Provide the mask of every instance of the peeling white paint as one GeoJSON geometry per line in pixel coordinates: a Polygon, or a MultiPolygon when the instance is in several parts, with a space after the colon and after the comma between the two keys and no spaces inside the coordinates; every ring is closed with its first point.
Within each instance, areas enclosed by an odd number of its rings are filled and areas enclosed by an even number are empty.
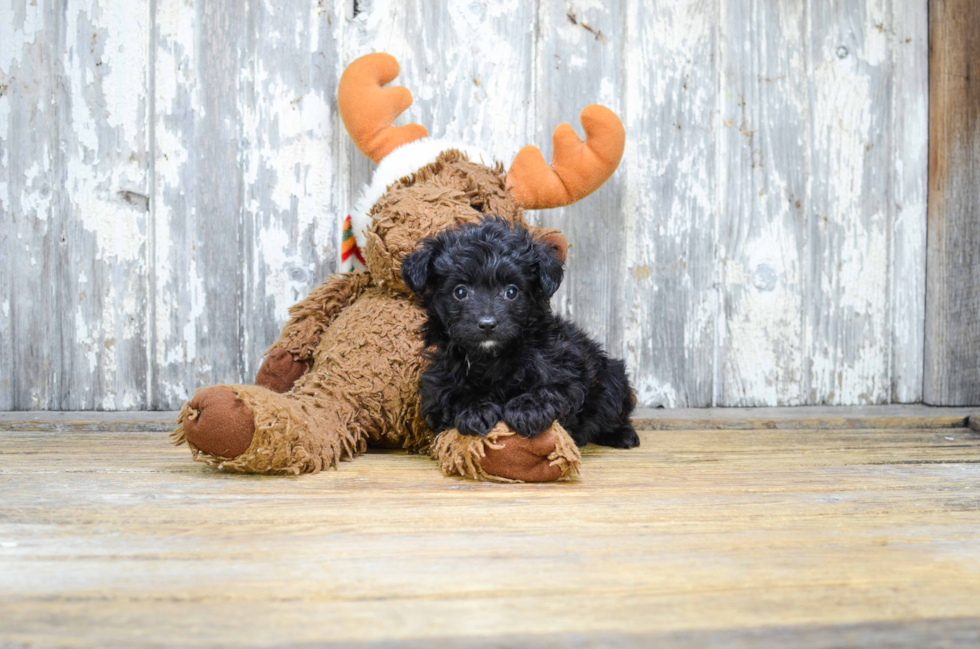
{"type": "Polygon", "coordinates": [[[36,45],[38,34],[45,29],[45,23],[44,4],[36,2],[26,2],[24,3],[5,3],[0,6],[0,24],[4,25],[4,36],[0,41],[0,73],[7,75],[12,74],[13,68],[21,63],[27,45],[36,45]]]}
{"type": "Polygon", "coordinates": [[[297,254],[291,254],[290,240],[287,233],[277,228],[263,229],[259,237],[261,244],[265,281],[265,293],[274,301],[276,317],[284,323],[288,318],[288,308],[305,297],[309,290],[310,281],[304,274],[299,281],[291,279],[289,270],[301,267],[303,261],[297,254]]]}
{"type": "Polygon", "coordinates": [[[667,382],[662,382],[650,376],[645,375],[634,369],[630,378],[638,403],[651,407],[673,408],[682,406],[683,402],[674,384],[667,382]]]}
{"type": "Polygon", "coordinates": [[[20,207],[25,213],[34,215],[40,221],[47,221],[50,214],[54,195],[50,186],[47,181],[48,164],[48,158],[43,158],[45,167],[43,171],[37,159],[23,174],[23,189],[20,199],[20,207]]]}
{"type": "Polygon", "coordinates": [[[396,123],[417,122],[426,126],[433,137],[467,141],[484,148],[497,159],[508,162],[523,144],[521,124],[528,108],[519,91],[530,72],[523,47],[527,42],[522,29],[515,30],[515,18],[529,9],[517,0],[485,3],[486,10],[470,11],[471,3],[451,3],[448,7],[438,34],[426,34],[418,21],[420,8],[400,0],[376,0],[362,4],[362,11],[353,21],[357,29],[347,34],[344,57],[348,62],[361,55],[373,51],[388,51],[400,61],[401,73],[395,83],[406,86],[413,92],[414,103],[396,123]]]}
{"type": "Polygon", "coordinates": [[[105,26],[101,63],[106,69],[102,77],[102,85],[105,95],[106,125],[122,129],[125,142],[137,141],[141,134],[142,126],[145,121],[143,102],[148,94],[144,91],[134,91],[134,86],[145,89],[148,84],[148,69],[145,43],[149,36],[144,16],[133,9],[141,8],[131,2],[110,0],[101,5],[101,21],[105,26]]]}
{"type": "MultiPolygon", "coordinates": [[[[147,63],[146,2],[134,0],[127,3],[82,2],[59,5],[32,2],[0,9],[0,20],[13,28],[0,41],[0,207],[3,237],[9,246],[0,255],[11,261],[0,284],[18,287],[4,302],[0,347],[13,358],[0,368],[0,382],[8,384],[10,370],[18,373],[12,401],[2,399],[4,407],[53,407],[65,409],[122,408],[120,386],[137,384],[144,344],[140,323],[147,307],[142,289],[145,269],[145,211],[138,208],[138,196],[146,196],[146,125],[147,63]],[[45,363],[37,365],[24,350],[45,350],[45,363]],[[10,341],[11,329],[30,340],[10,341]]],[[[128,403],[144,405],[144,394],[140,391],[130,394],[128,403]]]]}
{"type": "Polygon", "coordinates": [[[146,58],[145,47],[146,35],[140,21],[130,21],[133,6],[120,8],[120,3],[110,3],[116,13],[107,15],[99,4],[93,3],[77,11],[69,11],[66,33],[68,55],[62,58],[66,76],[70,79],[71,129],[78,149],[67,158],[67,177],[65,186],[71,199],[71,208],[86,230],[96,234],[97,248],[96,259],[110,261],[139,262],[146,241],[140,227],[143,215],[117,198],[117,192],[143,182],[144,169],[127,157],[127,150],[105,151],[100,148],[100,135],[109,142],[108,132],[117,127],[122,133],[117,142],[124,147],[138,143],[144,119],[139,107],[146,96],[145,83],[146,58]],[[94,85],[93,65],[99,68],[99,83],[94,85]]]}
{"type": "MultiPolygon", "coordinates": [[[[72,403],[99,408],[174,407],[200,384],[245,379],[292,305],[333,267],[339,223],[370,169],[347,140],[335,110],[336,77],[347,62],[368,51],[389,51],[402,62],[399,83],[411,88],[416,102],[398,121],[424,123],[433,135],[473,142],[507,163],[523,144],[537,143],[547,154],[556,114],[582,132],[576,118],[584,103],[602,102],[622,114],[629,135],[623,164],[606,189],[577,206],[530,216],[542,224],[574,224],[568,281],[554,303],[610,343],[610,352],[625,356],[641,403],[665,406],[880,402],[921,397],[927,112],[926,7],[873,0],[827,13],[822,5],[783,0],[759,6],[749,22],[739,3],[686,0],[649,10],[640,0],[573,0],[557,8],[512,0],[451,3],[437,22],[419,0],[363,0],[354,19],[348,2],[284,5],[263,0],[233,14],[176,0],[156,1],[152,30],[146,0],[85,0],[53,9],[42,3],[0,7],[1,24],[14,26],[0,42],[0,84],[17,79],[0,99],[0,211],[19,220],[5,233],[26,273],[56,273],[52,258],[66,264],[68,357],[41,375],[17,397],[19,407],[49,407],[63,381],[74,384],[72,403]],[[211,214],[204,180],[232,149],[235,163],[218,174],[231,179],[222,215],[211,214]],[[151,363],[153,395],[145,395],[146,377],[133,375],[142,358],[151,363]],[[623,249],[609,252],[598,243],[614,229],[623,249]],[[64,12],[63,43],[50,27],[55,10],[64,12]],[[204,33],[206,19],[228,28],[204,33]],[[586,258],[585,250],[602,250],[606,259],[586,258]]],[[[0,300],[4,320],[27,312],[15,294],[0,300]]]]}
{"type": "MultiPolygon", "coordinates": [[[[333,175],[333,165],[329,155],[332,137],[330,104],[320,95],[311,91],[297,98],[294,92],[276,80],[270,79],[260,61],[256,81],[268,96],[267,105],[263,103],[261,115],[246,114],[246,121],[266,127],[273,121],[278,145],[274,146],[269,142],[269,134],[262,130],[256,131],[256,141],[249,155],[250,163],[245,176],[245,183],[250,186],[259,181],[259,173],[263,171],[263,180],[273,181],[275,185],[262,187],[261,195],[270,197],[280,211],[289,212],[293,211],[293,201],[297,200],[298,229],[304,230],[323,217],[330,200],[330,181],[333,175]]],[[[253,198],[253,204],[257,210],[258,204],[253,198]]]]}
{"type": "MultiPolygon", "coordinates": [[[[882,211],[869,211],[871,186],[867,177],[877,171],[868,165],[877,133],[885,127],[879,107],[883,105],[871,83],[878,79],[881,56],[866,60],[854,53],[831,55],[831,44],[839,41],[833,29],[828,31],[823,49],[824,60],[814,65],[813,77],[814,93],[812,118],[819,183],[814,186],[814,215],[825,250],[825,257],[817,268],[820,276],[809,278],[819,289],[822,311],[835,313],[837,319],[816,324],[807,329],[807,345],[811,351],[810,391],[828,403],[884,403],[890,399],[890,383],[886,378],[890,348],[885,332],[888,309],[888,225],[882,211]]],[[[866,45],[864,53],[877,51],[869,32],[878,31],[872,23],[865,31],[866,45]]]]}

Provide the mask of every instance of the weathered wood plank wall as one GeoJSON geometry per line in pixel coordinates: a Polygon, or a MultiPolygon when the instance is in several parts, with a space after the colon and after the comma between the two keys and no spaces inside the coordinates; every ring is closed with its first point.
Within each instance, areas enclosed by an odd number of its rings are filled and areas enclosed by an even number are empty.
{"type": "Polygon", "coordinates": [[[149,1],[141,0],[100,6],[90,3],[41,2],[4,2],[0,10],[0,250],[0,351],[0,408],[137,408],[145,406],[148,334],[147,249],[150,131],[147,114],[150,80],[148,40],[149,1]]]}
{"type": "Polygon", "coordinates": [[[980,189],[980,48],[980,17],[976,3],[969,0],[934,0],[930,5],[930,168],[928,224],[928,273],[924,397],[927,404],[980,404],[980,189]]]}
{"type": "Polygon", "coordinates": [[[577,205],[533,215],[539,223],[561,227],[572,242],[568,275],[555,303],[627,360],[644,406],[722,406],[909,402],[922,399],[927,165],[927,5],[925,0],[518,1],[312,0],[291,3],[179,0],[40,0],[0,6],[0,408],[88,409],[172,408],[202,383],[250,380],[291,305],[334,269],[340,220],[373,167],[350,144],[335,109],[335,85],[345,65],[364,52],[389,51],[403,63],[399,82],[412,89],[416,102],[402,119],[427,124],[431,133],[480,143],[506,163],[523,144],[536,143],[550,156],[550,131],[589,103],[602,102],[623,116],[629,138],[622,168],[596,195],[577,205]]]}

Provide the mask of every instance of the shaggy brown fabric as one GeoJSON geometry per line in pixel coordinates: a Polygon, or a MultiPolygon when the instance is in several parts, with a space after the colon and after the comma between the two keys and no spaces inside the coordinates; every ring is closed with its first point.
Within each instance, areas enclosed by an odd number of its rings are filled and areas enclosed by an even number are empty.
{"type": "Polygon", "coordinates": [[[486,437],[462,435],[456,430],[445,431],[436,438],[430,453],[446,475],[457,475],[473,479],[502,482],[545,482],[571,478],[579,474],[581,458],[578,448],[563,427],[556,422],[550,428],[534,438],[528,439],[513,433],[505,423],[501,422],[496,425],[486,437]]]}
{"type": "Polygon", "coordinates": [[[368,270],[377,285],[408,292],[400,276],[401,260],[414,250],[420,240],[453,225],[477,222],[482,214],[496,214],[510,221],[523,224],[523,210],[509,199],[504,188],[503,168],[499,165],[494,169],[470,162],[458,151],[451,150],[441,153],[436,161],[393,184],[371,210],[372,223],[366,234],[365,254],[368,270]]]}
{"type": "Polygon", "coordinates": [[[284,474],[315,473],[339,461],[345,453],[351,458],[363,450],[350,435],[334,432],[342,430],[342,425],[332,412],[312,413],[299,401],[257,386],[229,385],[216,387],[231,390],[242,405],[253,412],[255,432],[250,446],[241,454],[231,459],[215,456],[196,447],[186,436],[188,410],[192,415],[194,410],[185,405],[178,419],[181,424],[173,434],[173,443],[178,445],[187,441],[195,460],[228,472],[249,473],[284,474]],[[329,432],[321,435],[321,427],[329,432]]]}
{"type": "Polygon", "coordinates": [[[294,359],[292,355],[283,348],[271,348],[256,376],[255,384],[269,389],[275,392],[281,393],[289,391],[295,383],[309,368],[309,364],[294,359]]]}
{"type": "Polygon", "coordinates": [[[289,309],[290,319],[285,326],[278,339],[267,352],[267,354],[277,348],[286,349],[297,361],[310,361],[322,334],[342,310],[354,302],[371,283],[371,276],[365,271],[357,271],[348,274],[331,276],[328,280],[317,287],[305,298],[289,309]]]}
{"type": "MultiPolygon", "coordinates": [[[[419,412],[418,381],[423,368],[421,326],[425,318],[400,279],[400,262],[421,240],[453,224],[476,221],[481,214],[496,214],[523,224],[522,210],[505,192],[502,166],[491,168],[470,162],[458,151],[447,151],[431,164],[392,185],[374,207],[364,253],[369,270],[331,278],[290,310],[291,319],[270,351],[270,363],[281,363],[285,351],[296,363],[309,364],[309,370],[297,377],[289,392],[279,393],[261,386],[216,386],[203,392],[222,394],[224,407],[235,413],[250,412],[253,432],[245,446],[241,417],[224,418],[207,427],[209,443],[199,445],[200,413],[193,400],[182,409],[174,443],[188,442],[195,459],[227,471],[273,474],[315,472],[362,453],[368,445],[426,452],[433,439],[419,412]]],[[[437,455],[448,472],[486,479],[517,480],[543,480],[572,475],[578,471],[578,452],[563,430],[557,430],[549,449],[546,437],[530,444],[508,439],[512,434],[505,428],[490,440],[495,475],[477,465],[485,458],[484,449],[457,450],[460,444],[437,455]],[[511,457],[517,467],[507,468],[511,457]]],[[[284,370],[280,388],[293,374],[284,370]]]]}

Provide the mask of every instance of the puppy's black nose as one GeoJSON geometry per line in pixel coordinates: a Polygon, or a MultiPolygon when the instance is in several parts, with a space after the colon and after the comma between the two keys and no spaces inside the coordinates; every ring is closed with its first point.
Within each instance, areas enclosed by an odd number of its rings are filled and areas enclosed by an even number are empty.
{"type": "Polygon", "coordinates": [[[494,317],[487,316],[479,319],[478,324],[480,330],[486,333],[492,332],[496,328],[497,322],[494,317]]]}

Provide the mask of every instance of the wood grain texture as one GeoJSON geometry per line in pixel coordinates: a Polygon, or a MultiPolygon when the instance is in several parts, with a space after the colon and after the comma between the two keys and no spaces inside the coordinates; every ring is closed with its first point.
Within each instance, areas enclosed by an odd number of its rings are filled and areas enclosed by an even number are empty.
{"type": "Polygon", "coordinates": [[[146,239],[148,202],[147,59],[147,1],[134,0],[125,6],[81,2],[14,4],[4,12],[0,77],[0,222],[2,247],[0,313],[0,408],[112,409],[145,407],[146,341],[146,239]]]}
{"type": "Polygon", "coordinates": [[[253,379],[268,348],[278,337],[291,306],[307,296],[309,291],[337,269],[336,254],[342,224],[338,216],[346,213],[348,202],[341,193],[340,142],[349,140],[335,109],[335,96],[343,63],[336,57],[344,26],[344,12],[348,3],[250,3],[245,49],[250,68],[245,72],[243,177],[245,190],[241,245],[245,266],[243,273],[243,377],[253,379]]]}
{"type": "MultiPolygon", "coordinates": [[[[554,304],[627,361],[642,405],[681,407],[913,402],[921,399],[925,351],[926,0],[815,2],[734,0],[663,3],[585,1],[436,3],[387,0],[310,0],[282,5],[160,0],[19,4],[0,13],[0,300],[0,408],[174,409],[197,387],[218,381],[250,381],[292,304],[336,268],[339,224],[374,167],[350,144],[335,109],[336,82],[347,63],[369,51],[389,51],[402,62],[399,82],[414,91],[415,103],[399,121],[424,123],[433,135],[479,144],[506,165],[524,144],[536,144],[549,156],[551,131],[593,101],[607,104],[622,115],[629,135],[622,167],[598,193],[571,207],[531,215],[532,220],[564,229],[572,244],[565,282],[554,304]]],[[[964,348],[952,327],[975,333],[971,318],[954,316],[974,306],[963,275],[973,262],[965,256],[942,290],[932,291],[936,345],[964,348]]],[[[964,354],[934,355],[933,372],[950,384],[973,375],[964,354]]],[[[933,251],[954,250],[946,240],[934,239],[933,251]]]]}
{"type": "Polygon", "coordinates": [[[976,65],[980,57],[980,20],[974,3],[964,0],[939,0],[930,3],[930,46],[929,69],[930,107],[928,233],[928,257],[924,401],[935,404],[971,404],[980,403],[980,289],[980,144],[980,83],[976,65]]]}
{"type": "Polygon", "coordinates": [[[634,375],[634,389],[641,405],[674,407],[712,405],[717,334],[716,240],[717,160],[715,130],[718,124],[718,42],[716,5],[695,0],[651,4],[634,0],[626,5],[626,53],[625,124],[627,133],[643,133],[641,138],[627,138],[625,218],[627,238],[624,253],[628,272],[624,297],[628,316],[624,355],[634,375]]]}
{"type": "Polygon", "coordinates": [[[224,475],[187,461],[186,450],[168,447],[163,433],[9,432],[0,437],[0,575],[0,642],[12,644],[139,645],[162,642],[179,645],[400,641],[551,646],[593,640],[609,646],[648,646],[651,639],[713,638],[717,646],[752,644],[750,638],[810,639],[848,632],[846,644],[865,645],[884,637],[929,638],[943,646],[978,642],[977,598],[980,594],[980,515],[977,504],[980,434],[967,428],[935,429],[684,431],[641,432],[642,446],[632,451],[586,449],[582,480],[564,485],[500,485],[441,478],[430,459],[398,452],[373,453],[321,475],[290,479],[224,475]]]}
{"type": "MultiPolygon", "coordinates": [[[[626,38],[625,19],[626,2],[596,2],[539,2],[535,68],[536,73],[531,132],[535,136],[527,143],[539,146],[546,160],[551,160],[553,131],[560,123],[569,122],[583,138],[584,133],[578,120],[581,110],[587,105],[601,103],[622,117],[624,108],[626,38]]],[[[536,212],[531,217],[537,224],[561,229],[573,246],[569,249],[565,278],[553,301],[559,313],[574,320],[618,355],[624,354],[624,339],[629,313],[624,300],[627,272],[624,252],[627,237],[624,198],[625,166],[598,190],[582,201],[567,207],[536,212]]]]}
{"type": "Polygon", "coordinates": [[[338,20],[334,7],[326,3],[273,6],[213,3],[194,5],[163,0],[156,4],[155,218],[155,335],[152,353],[154,372],[151,408],[171,408],[200,386],[218,382],[250,382],[288,315],[288,308],[337,268],[334,252],[339,234],[337,188],[341,182],[335,155],[342,131],[335,122],[334,98],[339,72],[336,60],[338,20]]]}
{"type": "Polygon", "coordinates": [[[716,405],[740,406],[779,403],[877,403],[918,401],[921,397],[924,276],[925,135],[925,75],[921,64],[926,44],[924,3],[723,3],[723,127],[721,222],[720,226],[722,301],[716,405]]]}
{"type": "Polygon", "coordinates": [[[718,247],[721,303],[713,405],[732,406],[809,403],[806,388],[808,370],[804,346],[807,240],[805,230],[809,171],[805,156],[810,147],[809,126],[807,41],[805,2],[722,2],[721,85],[722,124],[718,172],[722,198],[719,202],[718,247]]]}
{"type": "MultiPolygon", "coordinates": [[[[414,103],[395,123],[400,124],[414,122],[425,126],[431,136],[477,145],[507,166],[520,147],[533,141],[528,125],[533,124],[535,16],[533,4],[517,0],[440,4],[415,0],[367,0],[355,3],[356,14],[352,15],[344,32],[341,59],[345,65],[363,54],[378,51],[388,52],[397,58],[402,70],[394,83],[408,88],[413,93],[414,103]]],[[[373,166],[347,141],[345,146],[349,154],[351,200],[359,198],[362,186],[369,181],[373,166]]]]}
{"type": "Polygon", "coordinates": [[[52,54],[64,39],[60,17],[52,5],[25,7],[6,21],[3,56],[0,62],[0,117],[0,187],[0,239],[3,245],[0,284],[4,293],[0,305],[0,353],[0,408],[58,408],[61,398],[63,283],[64,250],[61,238],[65,208],[62,192],[56,191],[63,173],[58,135],[63,95],[59,61],[52,54]],[[19,269],[32,270],[22,274],[19,269]]]}
{"type": "Polygon", "coordinates": [[[239,2],[196,3],[190,6],[179,0],[159,0],[155,9],[154,165],[155,187],[152,215],[154,225],[153,260],[154,300],[150,408],[161,408],[187,398],[197,387],[218,382],[236,382],[243,377],[244,307],[242,225],[245,187],[242,172],[243,125],[242,87],[244,72],[251,65],[245,49],[246,25],[239,2]]]}
{"type": "Polygon", "coordinates": [[[890,282],[891,358],[891,401],[902,403],[921,401],[923,396],[926,282],[926,222],[928,179],[928,104],[929,70],[922,60],[928,60],[929,40],[928,3],[891,1],[891,28],[887,31],[891,53],[891,95],[887,121],[891,130],[888,191],[886,199],[890,214],[890,282]]]}
{"type": "Polygon", "coordinates": [[[821,403],[881,403],[891,401],[890,354],[889,256],[892,226],[888,201],[890,132],[887,126],[890,96],[888,4],[882,0],[863,3],[840,2],[812,3],[808,20],[811,26],[808,53],[810,63],[811,141],[807,163],[813,177],[806,228],[809,247],[807,264],[805,352],[808,360],[807,388],[809,402],[821,403]]]}

